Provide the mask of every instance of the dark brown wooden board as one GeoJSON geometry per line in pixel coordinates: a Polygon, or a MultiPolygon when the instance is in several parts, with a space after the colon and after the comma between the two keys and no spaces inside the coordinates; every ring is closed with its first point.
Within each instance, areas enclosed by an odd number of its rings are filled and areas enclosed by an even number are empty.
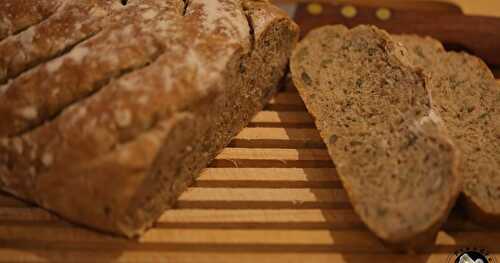
{"type": "Polygon", "coordinates": [[[356,16],[350,18],[343,16],[341,10],[344,6],[322,3],[322,12],[315,14],[311,14],[307,8],[310,3],[299,3],[295,19],[300,26],[302,35],[317,27],[330,24],[343,24],[349,27],[353,27],[361,24],[371,24],[395,34],[414,34],[431,36],[443,42],[447,46],[454,50],[465,50],[472,54],[479,56],[489,64],[500,66],[500,18],[487,17],[481,16],[468,16],[455,12],[445,12],[447,13],[434,12],[399,10],[391,10],[391,17],[387,20],[382,20],[376,17],[377,8],[356,6],[356,16]]]}

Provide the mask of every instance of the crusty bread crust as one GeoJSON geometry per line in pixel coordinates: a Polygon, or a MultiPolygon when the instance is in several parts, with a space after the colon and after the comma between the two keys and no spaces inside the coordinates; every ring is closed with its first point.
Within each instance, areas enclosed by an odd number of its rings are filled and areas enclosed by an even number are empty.
{"type": "MultiPolygon", "coordinates": [[[[70,40],[57,46],[57,51],[27,57],[30,62],[11,70],[10,63],[0,65],[10,82],[0,88],[0,100],[9,101],[9,106],[0,109],[16,123],[0,121],[1,135],[7,136],[0,140],[0,186],[5,190],[23,199],[30,200],[75,222],[131,237],[143,233],[165,209],[172,206],[176,198],[199,173],[264,104],[273,93],[285,70],[288,58],[297,39],[298,28],[285,14],[263,1],[215,0],[164,0],[132,1],[126,6],[116,6],[117,1],[89,1],[76,1],[84,10],[102,8],[101,18],[89,18],[87,24],[95,33],[83,41],[82,37],[65,36],[70,40]],[[51,86],[36,85],[44,75],[51,86]],[[26,110],[19,113],[19,105],[26,110]]],[[[32,28],[37,32],[35,39],[52,38],[36,30],[45,23],[58,25],[57,16],[65,16],[67,12],[60,12],[32,28]]],[[[1,52],[4,42],[15,41],[15,34],[0,43],[1,52]]],[[[68,24],[81,23],[81,19],[75,18],[68,24]]],[[[27,49],[38,47],[34,41],[27,49]]]]}
{"type": "Polygon", "coordinates": [[[454,142],[463,153],[463,161],[460,168],[464,176],[464,185],[462,203],[467,210],[470,218],[483,225],[487,225],[491,227],[500,227],[500,106],[500,90],[492,73],[483,61],[478,58],[464,53],[446,52],[440,42],[429,37],[407,36],[395,36],[395,39],[407,46],[410,52],[412,62],[421,67],[431,76],[430,88],[433,99],[433,105],[442,117],[454,142]]]}
{"type": "Polygon", "coordinates": [[[56,12],[57,8],[62,4],[62,0],[46,0],[42,1],[36,0],[19,0],[15,1],[0,1],[0,40],[26,29],[33,25],[41,22],[49,17],[56,12]]]}
{"type": "Polygon", "coordinates": [[[457,170],[459,154],[449,139],[439,117],[432,109],[427,84],[427,76],[409,62],[406,50],[391,39],[387,33],[374,27],[360,26],[350,30],[342,26],[327,26],[312,31],[300,43],[293,53],[291,61],[292,78],[309,111],[315,118],[315,122],[334,162],[343,185],[346,190],[356,212],[367,226],[383,241],[394,248],[410,251],[417,250],[432,243],[440,226],[446,219],[460,192],[461,178],[457,170]]]}
{"type": "Polygon", "coordinates": [[[124,7],[118,1],[110,0],[102,1],[87,0],[83,1],[65,1],[51,17],[1,41],[0,46],[0,113],[4,121],[0,123],[0,136],[13,136],[31,129],[53,116],[72,103],[90,95],[115,78],[141,67],[148,65],[162,53],[165,45],[162,38],[155,35],[154,28],[159,26],[159,21],[167,21],[181,11],[181,1],[167,1],[153,0],[134,2],[124,7]]]}

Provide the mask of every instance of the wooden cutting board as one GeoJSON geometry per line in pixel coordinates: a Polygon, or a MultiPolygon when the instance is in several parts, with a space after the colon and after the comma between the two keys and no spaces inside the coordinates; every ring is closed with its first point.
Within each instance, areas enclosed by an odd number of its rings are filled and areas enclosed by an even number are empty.
{"type": "Polygon", "coordinates": [[[292,86],[278,93],[269,105],[255,117],[249,127],[243,130],[203,173],[194,185],[180,197],[178,208],[164,213],[155,227],[138,240],[128,240],[112,237],[66,223],[45,211],[5,195],[0,195],[0,262],[253,262],[329,262],[425,262],[446,263],[453,252],[470,246],[489,250],[500,261],[500,233],[482,228],[466,220],[460,211],[455,211],[439,233],[435,245],[426,253],[414,255],[395,254],[384,247],[364,226],[353,212],[319,135],[296,90],[292,86]]]}

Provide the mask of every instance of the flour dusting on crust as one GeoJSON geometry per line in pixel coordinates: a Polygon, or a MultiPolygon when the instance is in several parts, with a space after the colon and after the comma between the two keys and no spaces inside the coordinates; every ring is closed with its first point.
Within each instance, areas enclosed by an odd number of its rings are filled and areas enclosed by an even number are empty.
{"type": "Polygon", "coordinates": [[[61,57],[59,58],[58,58],[49,62],[46,64],[46,68],[49,74],[51,74],[57,71],[62,65],[64,61],[65,57],[61,57]]]}
{"type": "Polygon", "coordinates": [[[32,27],[27,30],[21,33],[19,36],[20,43],[24,46],[22,47],[28,50],[32,47],[33,41],[36,33],[34,27],[32,27]]]}
{"type": "Polygon", "coordinates": [[[79,47],[75,49],[68,55],[68,58],[72,59],[74,62],[80,64],[83,60],[89,53],[89,48],[85,47],[79,47]]]}
{"type": "Polygon", "coordinates": [[[202,26],[206,33],[211,34],[216,33],[224,35],[231,38],[236,42],[240,42],[240,40],[248,40],[250,29],[244,13],[242,9],[242,5],[241,0],[230,0],[208,1],[193,0],[191,5],[198,5],[197,7],[201,9],[203,14],[203,19],[202,26]]]}

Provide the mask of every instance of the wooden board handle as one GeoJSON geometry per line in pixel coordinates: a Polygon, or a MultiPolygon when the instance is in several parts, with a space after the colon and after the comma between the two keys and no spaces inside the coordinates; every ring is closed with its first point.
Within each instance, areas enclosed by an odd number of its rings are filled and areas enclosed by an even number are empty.
{"type": "Polygon", "coordinates": [[[343,24],[349,27],[353,27],[360,24],[372,24],[395,34],[414,34],[431,36],[456,49],[458,47],[480,57],[491,65],[500,65],[500,18],[477,16],[467,16],[456,13],[447,13],[412,11],[384,9],[380,15],[381,8],[355,6],[353,12],[353,6],[346,7],[341,5],[300,3],[298,6],[295,18],[301,29],[303,35],[312,29],[321,26],[331,24],[343,24]]]}

